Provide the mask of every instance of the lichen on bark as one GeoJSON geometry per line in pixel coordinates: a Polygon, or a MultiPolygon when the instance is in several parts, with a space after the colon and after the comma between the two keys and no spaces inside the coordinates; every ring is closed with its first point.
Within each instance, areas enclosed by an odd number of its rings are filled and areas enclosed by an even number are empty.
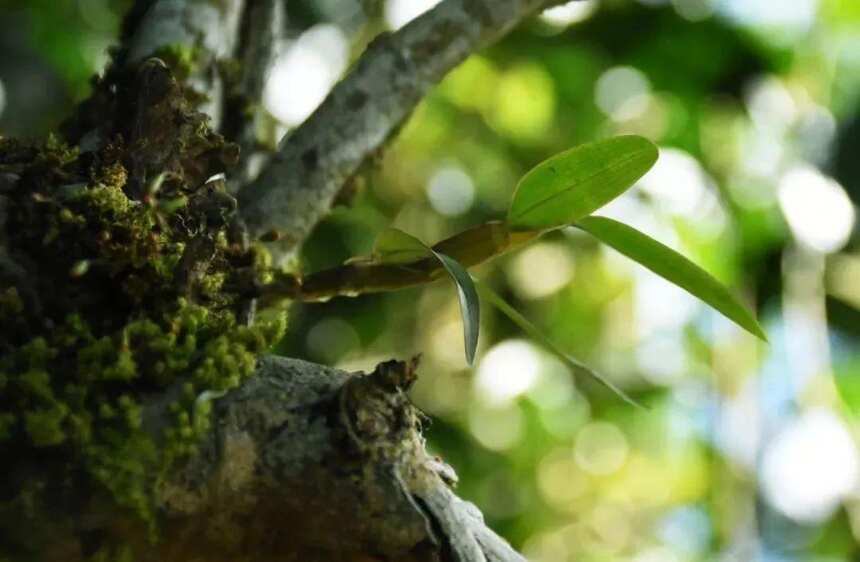
{"type": "MultiPolygon", "coordinates": [[[[209,129],[206,116],[194,109],[194,97],[187,94],[161,60],[150,59],[133,69],[112,68],[95,85],[95,94],[66,127],[66,139],[51,137],[42,143],[0,138],[0,456],[9,475],[0,486],[0,545],[11,551],[0,553],[15,560],[36,557],[39,543],[29,524],[45,515],[33,512],[49,495],[67,502],[109,501],[134,514],[156,536],[158,506],[153,492],[175,462],[192,454],[200,437],[208,431],[210,399],[236,387],[254,371],[258,357],[280,338],[285,328],[285,313],[277,306],[254,315],[248,313],[258,285],[268,275],[266,251],[248,244],[235,218],[236,202],[224,189],[223,175],[236,160],[237,148],[209,129]],[[168,424],[149,424],[143,411],[150,398],[169,395],[168,424]]],[[[108,547],[94,544],[93,555],[108,547]]]]}

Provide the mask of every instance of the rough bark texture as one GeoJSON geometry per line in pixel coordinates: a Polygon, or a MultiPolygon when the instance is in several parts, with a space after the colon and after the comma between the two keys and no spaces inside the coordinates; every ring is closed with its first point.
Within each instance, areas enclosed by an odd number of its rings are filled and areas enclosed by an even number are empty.
{"type": "MultiPolygon", "coordinates": [[[[379,561],[426,562],[525,562],[507,543],[486,527],[478,508],[454,496],[449,487],[455,477],[452,469],[426,452],[420,430],[421,415],[404,394],[415,379],[415,362],[383,362],[370,374],[350,373],[294,359],[271,357],[261,359],[257,374],[240,388],[218,400],[213,412],[213,427],[193,458],[161,485],[158,491],[163,531],[155,542],[140,522],[113,507],[98,495],[76,514],[64,513],[60,504],[52,507],[61,512],[53,518],[28,519],[29,509],[20,510],[20,530],[46,542],[43,560],[70,562],[90,559],[92,545],[103,536],[132,551],[137,561],[186,562],[190,560],[212,562],[360,562],[379,561]]],[[[145,414],[149,426],[154,429],[167,422],[164,399],[151,402],[145,414]]]]}
{"type": "Polygon", "coordinates": [[[447,0],[393,34],[384,34],[374,41],[344,80],[339,83],[312,116],[282,142],[279,151],[257,180],[239,193],[241,212],[253,237],[275,231],[279,239],[278,245],[281,252],[288,253],[295,250],[321,218],[327,214],[339,190],[369,156],[380,150],[434,84],[474,51],[498,38],[527,16],[546,4],[548,0],[447,0]]]}
{"type": "Polygon", "coordinates": [[[162,499],[171,519],[169,539],[152,551],[152,560],[246,560],[347,561],[368,560],[437,561],[523,560],[485,526],[476,507],[458,500],[449,490],[444,465],[426,454],[420,432],[420,415],[404,394],[415,378],[414,363],[391,362],[380,364],[372,374],[352,374],[292,359],[270,357],[262,360],[257,375],[240,389],[220,400],[215,410],[216,427],[199,456],[162,490],[162,499]]]}

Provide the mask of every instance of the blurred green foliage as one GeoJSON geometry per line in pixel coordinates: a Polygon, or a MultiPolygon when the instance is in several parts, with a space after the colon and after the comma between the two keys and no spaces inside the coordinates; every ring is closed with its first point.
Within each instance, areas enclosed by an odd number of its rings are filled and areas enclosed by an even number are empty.
{"type": "MultiPolygon", "coordinates": [[[[424,354],[414,401],[433,418],[427,430],[431,446],[460,473],[459,493],[481,506],[491,524],[535,561],[849,561],[860,557],[860,458],[856,444],[860,406],[860,254],[855,217],[860,190],[860,3],[853,0],[587,0],[571,11],[573,21],[537,17],[494,46],[470,58],[431,93],[375,167],[363,175],[363,188],[316,229],[301,258],[307,272],[336,265],[351,257],[369,254],[377,234],[391,225],[430,242],[485,221],[503,218],[518,178],[544,158],[582,143],[619,134],[640,134],[661,147],[656,168],[605,211],[683,253],[738,293],[756,310],[772,343],[764,345],[686,294],[580,232],[560,231],[474,271],[567,352],[580,358],[650,408],[639,411],[566,369],[491,307],[484,307],[476,368],[465,365],[457,298],[450,284],[294,307],[282,352],[351,369],[369,368],[378,360],[424,354]]],[[[46,132],[87,90],[87,77],[104,59],[103,47],[116,35],[124,2],[82,1],[0,3],[0,68],[6,108],[0,110],[0,134],[46,132]],[[52,97],[14,93],[34,82],[63,93],[52,97]],[[111,16],[93,25],[92,6],[111,16]]],[[[290,38],[319,23],[337,25],[355,57],[372,29],[382,29],[394,2],[302,2],[290,38]],[[381,5],[361,27],[342,15],[381,5]]],[[[316,68],[271,87],[296,91],[316,68]]]]}

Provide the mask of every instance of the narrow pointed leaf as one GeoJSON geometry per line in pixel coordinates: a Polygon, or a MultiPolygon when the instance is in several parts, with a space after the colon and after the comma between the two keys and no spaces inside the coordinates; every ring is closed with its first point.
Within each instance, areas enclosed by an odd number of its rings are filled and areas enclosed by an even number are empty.
{"type": "Polygon", "coordinates": [[[508,225],[515,230],[541,230],[567,225],[589,215],[628,189],[653,166],[659,155],[655,145],[643,137],[626,135],[581,145],[552,157],[539,164],[525,175],[518,184],[508,215],[508,225]]]}
{"type": "Polygon", "coordinates": [[[480,303],[474,282],[466,269],[454,259],[430,248],[417,238],[398,229],[390,228],[381,233],[374,246],[374,256],[378,263],[396,265],[404,265],[428,258],[435,258],[452,279],[457,289],[464,332],[465,355],[468,363],[473,364],[479,337],[480,319],[480,303]]]}
{"type": "Polygon", "coordinates": [[[480,320],[480,302],[474,282],[467,270],[455,260],[444,254],[434,251],[433,253],[443,266],[454,281],[457,288],[460,308],[463,324],[466,359],[469,365],[473,364],[478,343],[480,320]]]}
{"type": "Polygon", "coordinates": [[[752,334],[767,342],[766,335],[752,314],[721,284],[704,270],[670,248],[627,225],[606,217],[592,216],[578,221],[575,225],[660,276],[700,299],[752,334]]]}
{"type": "Polygon", "coordinates": [[[486,284],[479,281],[476,284],[480,295],[494,306],[534,340],[555,356],[576,375],[584,375],[592,378],[613,392],[626,402],[639,408],[643,407],[621,389],[580,362],[566,353],[556,344],[545,335],[526,318],[509,304],[486,284]]]}

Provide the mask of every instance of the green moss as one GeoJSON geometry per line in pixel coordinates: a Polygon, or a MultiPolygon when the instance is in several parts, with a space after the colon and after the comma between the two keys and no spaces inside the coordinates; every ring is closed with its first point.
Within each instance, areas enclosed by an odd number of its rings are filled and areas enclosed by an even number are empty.
{"type": "MultiPolygon", "coordinates": [[[[38,145],[0,139],[0,173],[14,173],[22,178],[7,195],[8,218],[0,235],[11,259],[26,270],[25,282],[0,286],[0,457],[23,463],[49,458],[70,489],[79,485],[80,475],[156,529],[155,488],[175,464],[194,452],[209,428],[212,400],[242,383],[255,369],[257,358],[283,336],[286,319],[282,310],[262,310],[251,327],[236,322],[256,284],[270,278],[270,260],[262,249],[241,247],[227,236],[236,202],[220,188],[202,180],[224,169],[233,149],[206,127],[205,118],[191,109],[181,90],[173,89],[176,100],[158,99],[152,118],[182,125],[165,136],[160,128],[151,127],[152,136],[126,144],[127,124],[117,120],[112,142],[85,154],[53,137],[38,145]],[[149,434],[143,426],[145,399],[179,383],[184,391],[170,408],[171,422],[161,435],[149,434]],[[143,156],[165,169],[139,165],[143,156]],[[189,252],[200,247],[212,249],[196,257],[189,252]]],[[[136,103],[133,90],[115,90],[101,84],[102,96],[115,95],[116,115],[123,114],[123,103],[136,103]]],[[[178,64],[191,65],[194,53],[173,52],[178,64]]],[[[118,553],[105,551],[92,560],[122,559],[118,553]]]]}
{"type": "Polygon", "coordinates": [[[63,443],[66,438],[66,432],[63,428],[64,423],[69,414],[69,407],[62,403],[56,402],[50,406],[31,410],[24,413],[24,421],[27,434],[35,447],[46,447],[63,443]]]}
{"type": "Polygon", "coordinates": [[[51,132],[47,138],[40,155],[48,162],[54,161],[61,166],[75,161],[79,156],[79,149],[75,146],[70,145],[64,142],[56,135],[51,132]]]}
{"type": "Polygon", "coordinates": [[[189,77],[193,72],[200,53],[199,49],[193,46],[182,44],[171,44],[160,47],[153,55],[165,62],[179,80],[183,81],[189,77]]]}

